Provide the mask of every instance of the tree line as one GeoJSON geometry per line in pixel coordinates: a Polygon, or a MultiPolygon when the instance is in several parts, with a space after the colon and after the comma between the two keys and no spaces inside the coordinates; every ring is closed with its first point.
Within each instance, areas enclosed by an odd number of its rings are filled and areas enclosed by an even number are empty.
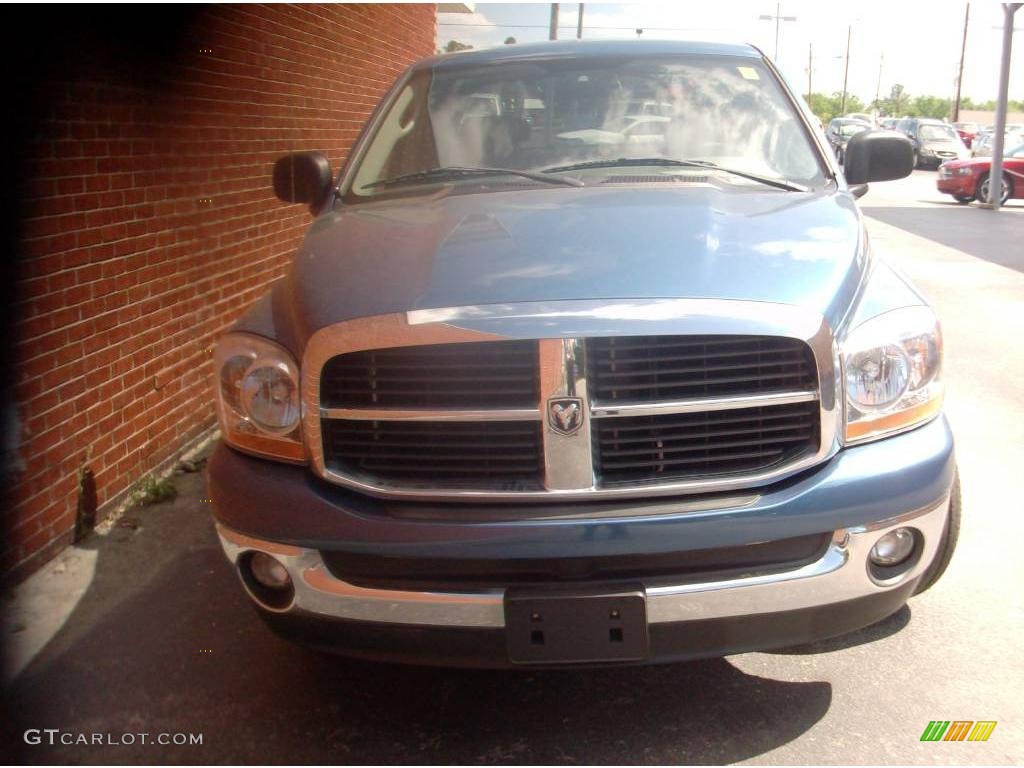
{"type": "MultiPolygon", "coordinates": [[[[847,94],[845,112],[842,111],[842,92],[836,92],[831,95],[811,93],[809,104],[812,110],[825,125],[832,119],[855,112],[866,113],[876,110],[880,116],[901,117],[907,116],[940,119],[950,119],[952,112],[952,99],[927,95],[911,96],[902,84],[894,84],[888,96],[871,102],[865,102],[853,94],[847,94]]],[[[994,111],[996,107],[996,100],[974,102],[970,97],[962,97],[960,103],[960,110],[994,111]]],[[[1024,100],[1008,100],[1008,111],[1024,111],[1024,100]]]]}

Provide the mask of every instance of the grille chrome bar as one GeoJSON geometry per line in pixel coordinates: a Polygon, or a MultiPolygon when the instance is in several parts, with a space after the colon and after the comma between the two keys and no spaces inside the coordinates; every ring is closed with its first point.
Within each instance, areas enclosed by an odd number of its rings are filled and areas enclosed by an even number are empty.
{"type": "Polygon", "coordinates": [[[784,405],[815,401],[819,399],[815,390],[755,395],[705,398],[696,398],[674,401],[606,406],[595,404],[591,406],[591,418],[605,418],[661,415],[741,409],[762,406],[784,405]]]}
{"type": "Polygon", "coordinates": [[[457,409],[424,410],[396,409],[371,409],[321,408],[319,412],[322,419],[337,419],[361,421],[413,421],[446,422],[507,421],[538,421],[541,417],[540,411],[534,408],[461,410],[457,409]]]}
{"type": "Polygon", "coordinates": [[[580,427],[570,434],[563,434],[552,427],[551,419],[546,417],[543,431],[544,457],[544,486],[549,491],[583,491],[595,489],[596,483],[593,465],[590,410],[586,387],[583,343],[577,338],[540,340],[541,411],[547,417],[548,409],[561,398],[576,398],[581,412],[580,427]]]}

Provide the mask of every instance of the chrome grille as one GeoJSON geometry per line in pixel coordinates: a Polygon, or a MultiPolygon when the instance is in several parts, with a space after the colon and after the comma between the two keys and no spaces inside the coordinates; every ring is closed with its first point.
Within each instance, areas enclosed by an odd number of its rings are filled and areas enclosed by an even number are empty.
{"type": "Polygon", "coordinates": [[[752,488],[783,478],[826,459],[837,450],[840,413],[832,334],[820,316],[797,307],[756,303],[669,299],[625,302],[567,302],[428,310],[349,321],[320,330],[310,339],[303,362],[304,432],[316,472],[330,481],[383,497],[459,501],[560,500],[701,493],[752,488]]]}
{"type": "Polygon", "coordinates": [[[602,419],[596,420],[594,427],[595,452],[597,472],[606,485],[641,481],[679,479],[762,471],[818,449],[820,419],[816,402],[705,412],[602,419]]]}

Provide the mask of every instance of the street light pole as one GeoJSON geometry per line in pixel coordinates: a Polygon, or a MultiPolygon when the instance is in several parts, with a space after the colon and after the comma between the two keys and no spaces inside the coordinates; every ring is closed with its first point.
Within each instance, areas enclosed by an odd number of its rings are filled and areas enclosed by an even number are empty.
{"type": "Polygon", "coordinates": [[[775,18],[775,35],[774,58],[777,62],[778,58],[779,39],[780,31],[780,23],[781,3],[777,3],[775,18]]]}
{"type": "Polygon", "coordinates": [[[549,40],[557,40],[558,26],[559,3],[551,3],[549,31],[549,40]]]}
{"type": "Polygon", "coordinates": [[[776,12],[774,16],[766,14],[760,14],[759,20],[775,21],[775,46],[773,59],[777,62],[779,53],[780,22],[785,21],[790,21],[794,22],[798,19],[793,16],[781,16],[781,3],[777,3],[776,12]]]}
{"type": "Polygon", "coordinates": [[[579,2],[578,8],[577,39],[582,39],[583,26],[584,8],[584,4],[579,2]]]}
{"type": "Polygon", "coordinates": [[[1024,3],[1003,3],[1004,21],[1002,47],[1002,54],[997,105],[994,130],[993,151],[989,182],[989,198],[988,202],[993,210],[999,210],[1001,203],[1003,155],[1007,109],[1009,70],[1014,29],[1014,17],[1016,12],[1024,3]]]}

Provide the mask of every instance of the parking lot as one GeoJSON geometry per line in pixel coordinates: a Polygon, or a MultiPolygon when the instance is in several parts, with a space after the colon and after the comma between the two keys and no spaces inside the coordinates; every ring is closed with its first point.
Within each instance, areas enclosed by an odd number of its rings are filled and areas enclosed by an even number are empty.
{"type": "Polygon", "coordinates": [[[180,496],[170,503],[128,512],[124,522],[66,552],[28,581],[7,613],[15,661],[39,649],[13,682],[5,736],[28,763],[236,762],[443,763],[1015,763],[1024,759],[1024,670],[1021,542],[1024,518],[1018,480],[1024,463],[1024,358],[1018,347],[1024,328],[1024,201],[1013,201],[1000,213],[957,204],[935,191],[933,171],[916,171],[907,179],[875,185],[861,201],[875,250],[905,271],[935,305],[945,326],[947,409],[955,433],[963,488],[964,519],[959,549],[943,581],[890,618],[852,635],[806,647],[660,667],[518,673],[460,671],[382,665],[324,657],[288,645],[265,630],[238,587],[214,536],[201,472],[176,477],[180,496]],[[55,728],[74,733],[202,733],[202,746],[110,745],[68,746],[24,745],[21,733],[30,728],[55,728]],[[929,720],[997,720],[998,725],[985,743],[918,741],[929,720]],[[65,609],[58,620],[31,613],[30,604],[49,594],[65,609]]]}

